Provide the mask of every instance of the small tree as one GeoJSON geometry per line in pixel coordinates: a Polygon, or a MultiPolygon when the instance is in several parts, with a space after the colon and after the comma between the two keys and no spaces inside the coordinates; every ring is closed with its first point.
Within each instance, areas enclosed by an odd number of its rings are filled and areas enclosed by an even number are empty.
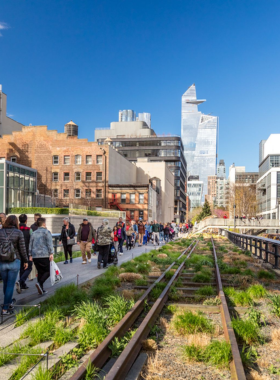
{"type": "Polygon", "coordinates": [[[208,216],[211,216],[212,214],[210,205],[208,201],[209,200],[205,200],[205,203],[204,204],[201,212],[198,216],[197,221],[201,221],[203,219],[208,216]]]}

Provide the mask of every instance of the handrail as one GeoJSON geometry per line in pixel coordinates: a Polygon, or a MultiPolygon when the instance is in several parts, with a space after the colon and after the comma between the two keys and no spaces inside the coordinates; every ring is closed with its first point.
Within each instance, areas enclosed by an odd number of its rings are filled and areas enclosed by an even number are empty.
{"type": "Polygon", "coordinates": [[[273,268],[279,268],[280,246],[280,241],[275,240],[252,235],[245,235],[233,232],[227,231],[229,230],[224,229],[225,236],[234,244],[238,246],[243,249],[248,250],[256,257],[262,260],[266,263],[271,264],[273,268]]]}

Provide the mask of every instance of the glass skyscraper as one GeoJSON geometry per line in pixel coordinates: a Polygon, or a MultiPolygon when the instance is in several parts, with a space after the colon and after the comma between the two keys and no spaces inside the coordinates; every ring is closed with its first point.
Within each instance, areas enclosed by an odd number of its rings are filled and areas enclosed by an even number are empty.
{"type": "Polygon", "coordinates": [[[206,115],[198,111],[198,105],[206,101],[207,100],[198,100],[196,94],[196,88],[194,83],[188,89],[182,96],[181,134],[184,147],[184,154],[187,162],[187,166],[189,175],[199,175],[199,180],[203,182],[203,189],[202,202],[204,202],[204,198],[207,193],[208,183],[208,176],[212,176],[216,174],[217,160],[217,148],[218,126],[218,117],[210,115],[206,115]]]}

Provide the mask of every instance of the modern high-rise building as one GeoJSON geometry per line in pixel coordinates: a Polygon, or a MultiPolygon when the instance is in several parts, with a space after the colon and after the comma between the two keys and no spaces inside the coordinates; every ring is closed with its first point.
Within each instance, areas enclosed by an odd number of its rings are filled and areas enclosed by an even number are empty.
{"type": "Polygon", "coordinates": [[[202,202],[204,202],[204,197],[207,192],[208,180],[208,176],[216,175],[217,159],[218,116],[206,115],[198,111],[198,105],[206,101],[197,99],[195,83],[188,88],[182,97],[181,133],[181,135],[184,147],[184,152],[188,168],[188,173],[191,175],[198,175],[203,184],[202,202]]]}
{"type": "Polygon", "coordinates": [[[151,127],[151,114],[149,113],[139,113],[137,119],[137,120],[142,121],[144,121],[149,127],[150,129],[151,127]]]}
{"type": "Polygon", "coordinates": [[[217,177],[224,178],[226,178],[226,168],[224,160],[220,159],[222,160],[219,160],[219,163],[217,167],[217,177]]]}
{"type": "Polygon", "coordinates": [[[120,110],[119,113],[119,122],[123,122],[134,121],[136,120],[136,113],[132,110],[120,110]]]}

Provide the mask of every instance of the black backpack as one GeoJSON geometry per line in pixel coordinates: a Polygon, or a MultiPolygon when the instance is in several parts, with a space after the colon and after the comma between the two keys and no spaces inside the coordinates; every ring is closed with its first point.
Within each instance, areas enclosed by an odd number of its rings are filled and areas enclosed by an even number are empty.
{"type": "Polygon", "coordinates": [[[9,237],[7,235],[5,229],[2,229],[3,233],[4,232],[6,240],[0,242],[0,261],[3,262],[11,262],[15,261],[16,257],[16,250],[13,243],[10,239],[14,231],[12,231],[9,237]]]}

